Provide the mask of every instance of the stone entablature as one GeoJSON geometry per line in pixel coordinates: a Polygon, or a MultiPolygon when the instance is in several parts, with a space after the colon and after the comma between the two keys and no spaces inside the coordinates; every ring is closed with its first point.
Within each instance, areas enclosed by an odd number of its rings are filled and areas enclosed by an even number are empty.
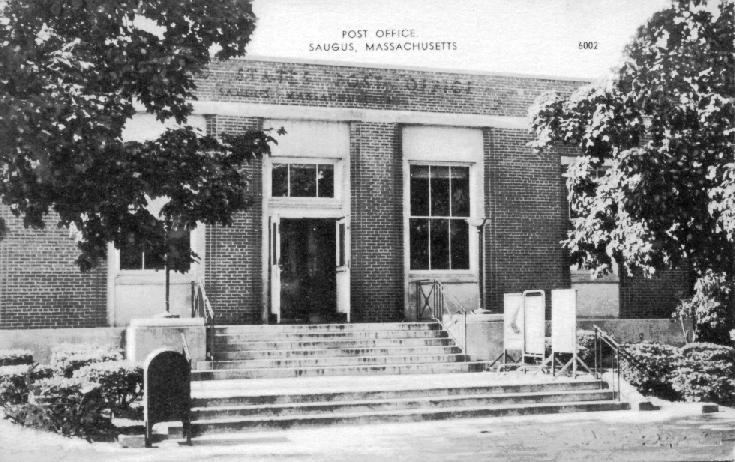
{"type": "Polygon", "coordinates": [[[568,93],[589,82],[575,80],[492,74],[466,74],[443,71],[368,67],[353,65],[322,64],[251,59],[236,59],[230,61],[215,63],[197,80],[197,96],[200,101],[218,101],[323,107],[418,111],[465,114],[478,114],[517,117],[526,117],[529,109],[538,95],[550,91],[568,93]]]}

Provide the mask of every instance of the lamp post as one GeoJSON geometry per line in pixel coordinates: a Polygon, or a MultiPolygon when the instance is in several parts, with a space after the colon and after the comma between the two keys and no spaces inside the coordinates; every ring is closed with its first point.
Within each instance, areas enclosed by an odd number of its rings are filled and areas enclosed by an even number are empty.
{"type": "Polygon", "coordinates": [[[485,298],[486,282],[485,259],[486,254],[485,250],[486,250],[484,235],[484,227],[489,219],[488,217],[482,217],[480,218],[469,218],[466,220],[469,226],[475,227],[477,229],[480,242],[480,259],[479,263],[480,279],[480,310],[487,311],[485,298]]]}

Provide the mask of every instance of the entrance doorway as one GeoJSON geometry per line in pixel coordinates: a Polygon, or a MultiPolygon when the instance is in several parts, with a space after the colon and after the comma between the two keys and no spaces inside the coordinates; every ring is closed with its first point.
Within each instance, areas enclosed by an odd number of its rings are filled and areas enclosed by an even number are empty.
{"type": "Polygon", "coordinates": [[[285,219],[281,220],[280,239],[280,280],[281,322],[309,323],[337,321],[336,298],[336,271],[335,262],[336,242],[335,219],[285,219]]]}
{"type": "Polygon", "coordinates": [[[269,321],[279,323],[307,323],[350,322],[350,229],[348,217],[331,218],[319,217],[281,217],[278,213],[269,216],[269,253],[268,257],[269,277],[269,321]]]}

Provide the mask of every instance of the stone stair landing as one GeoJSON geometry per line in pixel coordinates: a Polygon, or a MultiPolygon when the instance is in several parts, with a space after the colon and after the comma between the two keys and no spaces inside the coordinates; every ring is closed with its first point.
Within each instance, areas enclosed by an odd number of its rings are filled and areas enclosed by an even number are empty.
{"type": "MultiPolygon", "coordinates": [[[[526,415],[549,413],[616,410],[628,409],[628,405],[615,400],[613,394],[604,383],[590,379],[573,379],[525,374],[463,373],[446,373],[429,375],[379,375],[356,378],[347,376],[308,377],[294,379],[268,379],[201,381],[192,383],[193,410],[193,430],[195,434],[238,432],[338,424],[356,424],[386,422],[410,422],[456,418],[526,415]]],[[[181,426],[169,426],[169,436],[181,436],[181,426]]]]}
{"type": "MultiPolygon", "coordinates": [[[[605,383],[591,378],[575,380],[531,374],[500,374],[489,372],[490,363],[482,361],[471,361],[441,327],[437,322],[301,325],[221,326],[216,329],[214,361],[196,361],[192,371],[192,426],[194,434],[249,431],[319,425],[385,422],[408,422],[457,418],[628,409],[628,404],[617,401],[605,383]]],[[[181,426],[169,426],[169,435],[181,435],[181,426]]]]}
{"type": "Polygon", "coordinates": [[[478,372],[486,370],[488,363],[480,361],[470,361],[437,322],[416,322],[412,323],[379,323],[300,325],[226,326],[216,328],[214,361],[197,361],[191,374],[194,380],[215,380],[357,375],[392,375],[478,372]]]}

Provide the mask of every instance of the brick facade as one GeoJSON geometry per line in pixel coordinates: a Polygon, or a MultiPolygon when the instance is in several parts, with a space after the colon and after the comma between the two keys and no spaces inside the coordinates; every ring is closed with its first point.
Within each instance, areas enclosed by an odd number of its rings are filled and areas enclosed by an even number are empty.
{"type": "Polygon", "coordinates": [[[561,181],[561,166],[558,152],[547,152],[541,155],[535,153],[525,144],[532,139],[526,130],[485,129],[484,137],[485,151],[486,216],[491,218],[485,237],[486,246],[487,298],[489,308],[498,311],[502,311],[504,292],[520,292],[530,288],[547,290],[569,287],[569,273],[564,254],[559,244],[565,234],[565,225],[562,219],[563,191],[561,181]]]}
{"type": "MultiPolygon", "coordinates": [[[[235,215],[231,227],[208,226],[205,235],[205,287],[216,314],[216,323],[257,323],[261,321],[262,294],[261,259],[262,233],[261,223],[262,217],[262,160],[255,160],[248,167],[250,204],[248,209],[235,215]]],[[[261,119],[256,118],[217,116],[208,119],[208,133],[213,134],[229,133],[234,134],[251,129],[259,129],[262,125],[261,119]]]]}
{"type": "Polygon", "coordinates": [[[351,302],[356,321],[399,321],[403,315],[403,209],[402,166],[400,150],[400,127],[394,124],[352,123],[350,132],[351,144],[352,267],[351,272],[351,302]]]}
{"type": "MultiPolygon", "coordinates": [[[[219,102],[244,103],[237,115],[206,115],[208,133],[234,133],[262,126],[264,115],[257,112],[259,106],[287,107],[299,119],[299,106],[420,113],[472,115],[523,118],[536,97],[545,91],[571,92],[585,82],[511,76],[281,62],[241,59],[215,63],[198,81],[197,100],[211,103],[215,113],[219,102]]],[[[503,293],[533,288],[549,289],[570,287],[568,259],[559,244],[566,231],[566,203],[559,150],[538,155],[525,145],[532,138],[526,129],[501,127],[483,126],[484,214],[491,219],[485,235],[486,296],[490,309],[501,311],[503,293]]],[[[404,265],[402,124],[396,122],[346,118],[350,124],[351,298],[353,321],[395,321],[404,318],[404,265]]],[[[44,231],[25,230],[17,220],[9,218],[10,233],[0,244],[0,328],[106,326],[106,267],[82,275],[75,265],[76,247],[65,231],[50,226],[44,231]]],[[[232,227],[207,227],[205,235],[205,285],[220,323],[262,323],[265,286],[263,262],[263,163],[255,160],[249,167],[252,203],[247,210],[236,215],[232,227]]],[[[621,316],[628,317],[667,316],[682,288],[690,287],[684,273],[678,272],[650,280],[620,277],[621,316]]]]}
{"type": "Polygon", "coordinates": [[[638,277],[621,274],[620,279],[620,318],[650,318],[669,317],[673,307],[677,304],[679,299],[688,295],[690,289],[694,285],[687,270],[672,270],[659,272],[651,278],[638,277]]]}
{"type": "Polygon", "coordinates": [[[53,216],[47,217],[45,229],[39,230],[24,227],[21,219],[15,218],[7,207],[0,205],[0,215],[8,225],[8,232],[0,244],[0,328],[80,327],[101,327],[107,325],[106,295],[106,269],[104,264],[88,273],[81,273],[75,261],[79,253],[75,242],[66,229],[59,229],[53,216]]]}

